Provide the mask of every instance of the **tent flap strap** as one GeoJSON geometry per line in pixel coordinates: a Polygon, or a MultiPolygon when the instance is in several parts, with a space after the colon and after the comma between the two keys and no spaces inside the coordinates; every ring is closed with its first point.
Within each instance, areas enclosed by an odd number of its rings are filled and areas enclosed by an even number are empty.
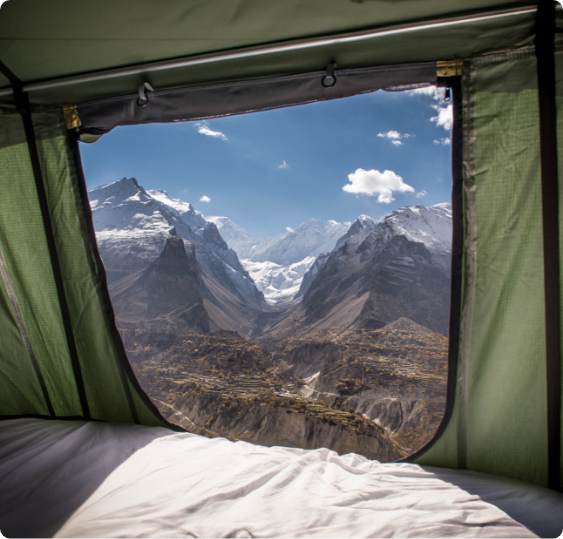
{"type": "Polygon", "coordinates": [[[73,129],[81,126],[82,124],[78,113],[76,104],[72,104],[74,105],[69,105],[63,106],[63,112],[67,129],[73,129]]]}
{"type": "Polygon", "coordinates": [[[447,77],[458,76],[462,75],[463,67],[463,59],[456,59],[444,61],[436,61],[437,73],[437,77],[447,77]]]}
{"type": "Polygon", "coordinates": [[[548,433],[548,487],[560,491],[561,455],[561,371],[560,294],[559,215],[557,133],[556,90],[554,48],[555,24],[554,3],[550,0],[539,0],[536,21],[536,46],[539,111],[543,228],[546,351],[548,433]]]}
{"type": "Polygon", "coordinates": [[[63,281],[48,204],[44,181],[41,169],[39,155],[30,111],[28,95],[23,89],[23,83],[0,61],[0,70],[12,83],[16,105],[22,118],[38,197],[47,244],[61,312],[64,328],[75,380],[84,419],[91,419],[75,340],[71,322],[70,313],[63,281]]]}

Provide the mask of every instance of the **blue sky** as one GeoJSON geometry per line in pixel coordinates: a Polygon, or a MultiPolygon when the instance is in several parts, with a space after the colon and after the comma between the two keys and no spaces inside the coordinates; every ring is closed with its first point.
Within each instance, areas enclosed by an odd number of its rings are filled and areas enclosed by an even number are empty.
{"type": "Polygon", "coordinates": [[[327,221],[349,222],[364,214],[379,218],[402,206],[420,204],[429,205],[450,200],[451,183],[449,129],[451,107],[442,100],[444,89],[430,89],[414,92],[379,92],[343,99],[207,121],[116,128],[93,145],[82,144],[81,149],[88,189],[131,176],[147,189],[164,189],[173,197],[189,202],[205,215],[224,215],[258,237],[275,236],[312,218],[327,221]]]}

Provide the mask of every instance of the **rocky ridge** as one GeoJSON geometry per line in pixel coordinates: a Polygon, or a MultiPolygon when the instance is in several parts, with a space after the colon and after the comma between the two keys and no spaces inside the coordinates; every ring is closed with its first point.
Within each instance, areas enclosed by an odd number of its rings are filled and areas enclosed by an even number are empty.
{"type": "Polygon", "coordinates": [[[448,331],[450,275],[449,271],[451,244],[451,210],[449,204],[439,204],[428,208],[421,206],[400,208],[378,222],[362,216],[354,223],[329,255],[320,257],[302,279],[308,285],[301,302],[290,309],[281,317],[272,320],[263,333],[309,335],[332,328],[345,328],[360,327],[376,329],[402,317],[408,318],[419,324],[446,335],[448,331]]]}

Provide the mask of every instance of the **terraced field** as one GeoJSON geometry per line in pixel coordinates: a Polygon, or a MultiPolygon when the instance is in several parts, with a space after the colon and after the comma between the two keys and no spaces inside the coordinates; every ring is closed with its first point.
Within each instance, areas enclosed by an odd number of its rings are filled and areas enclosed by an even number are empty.
{"type": "Polygon", "coordinates": [[[212,437],[225,436],[232,440],[244,440],[265,445],[282,445],[307,448],[326,447],[342,452],[352,451],[383,460],[408,454],[430,439],[440,422],[445,403],[445,385],[447,374],[447,339],[440,335],[392,328],[388,330],[350,332],[332,339],[312,342],[299,340],[256,342],[231,332],[204,335],[174,336],[137,333],[129,341],[129,354],[141,384],[167,418],[192,432],[212,437]]]}

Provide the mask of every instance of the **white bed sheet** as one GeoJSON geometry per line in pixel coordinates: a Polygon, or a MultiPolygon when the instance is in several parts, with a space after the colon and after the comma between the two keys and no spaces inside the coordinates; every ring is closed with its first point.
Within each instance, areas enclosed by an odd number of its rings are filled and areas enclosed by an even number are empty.
{"type": "Polygon", "coordinates": [[[335,537],[558,537],[563,527],[563,495],[539,487],[483,474],[405,464],[382,464],[353,454],[342,456],[326,449],[304,450],[277,447],[269,448],[219,438],[212,440],[191,434],[177,434],[165,429],[89,422],[20,419],[0,421],[0,529],[5,537],[335,537]]]}

